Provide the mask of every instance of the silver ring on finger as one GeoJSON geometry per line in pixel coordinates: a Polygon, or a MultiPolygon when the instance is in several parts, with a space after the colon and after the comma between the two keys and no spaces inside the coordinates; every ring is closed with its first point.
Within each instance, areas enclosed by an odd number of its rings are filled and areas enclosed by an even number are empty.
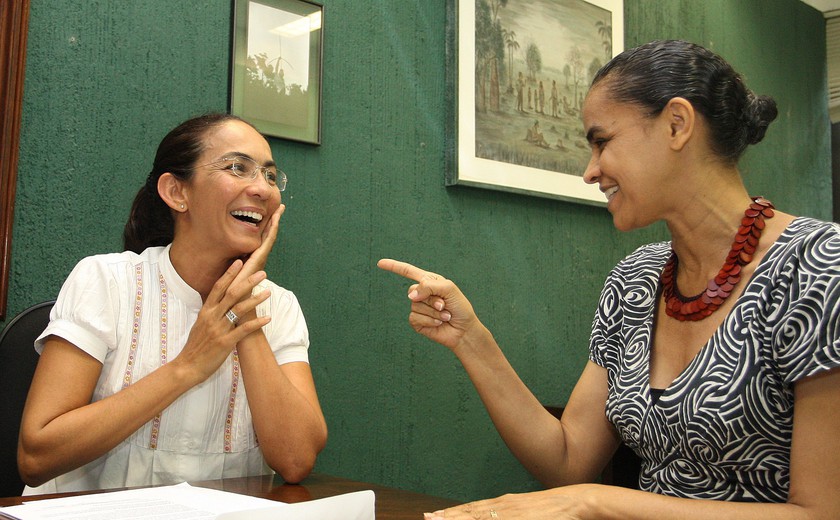
{"type": "Polygon", "coordinates": [[[236,314],[231,308],[225,313],[225,317],[229,320],[234,327],[238,324],[239,318],[236,314]]]}

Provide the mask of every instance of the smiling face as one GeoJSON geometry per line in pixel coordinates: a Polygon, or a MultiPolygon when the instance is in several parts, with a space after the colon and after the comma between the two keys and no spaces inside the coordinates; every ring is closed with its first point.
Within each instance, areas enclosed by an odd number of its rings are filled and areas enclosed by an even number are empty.
{"type": "Polygon", "coordinates": [[[228,121],[208,132],[205,141],[205,148],[196,162],[195,171],[190,180],[182,185],[186,210],[182,215],[181,225],[176,226],[176,239],[189,240],[194,250],[215,250],[225,258],[235,258],[252,252],[260,245],[262,232],[281,203],[281,196],[278,188],[269,184],[261,171],[252,179],[238,177],[231,173],[231,162],[222,159],[238,156],[249,158],[261,166],[274,166],[270,147],[266,140],[251,126],[240,121],[228,121]]]}
{"type": "Polygon", "coordinates": [[[670,161],[666,137],[668,130],[660,116],[649,117],[636,105],[615,102],[609,95],[609,88],[602,83],[590,91],[586,99],[583,110],[584,129],[591,148],[591,159],[583,176],[586,183],[597,184],[608,200],[607,208],[613,216],[614,224],[617,229],[625,231],[646,226],[662,217],[662,201],[667,197],[676,198],[675,192],[668,193],[670,180],[674,177],[668,175],[670,161]]]}

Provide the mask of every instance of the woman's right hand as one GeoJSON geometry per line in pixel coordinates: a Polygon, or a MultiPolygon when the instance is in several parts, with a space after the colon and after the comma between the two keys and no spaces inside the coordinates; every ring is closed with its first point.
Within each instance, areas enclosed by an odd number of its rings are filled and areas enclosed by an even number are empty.
{"type": "Polygon", "coordinates": [[[377,263],[378,267],[417,282],[409,287],[408,296],[412,302],[409,322],[415,331],[438,343],[454,351],[466,335],[472,331],[484,330],[470,303],[460,290],[453,282],[438,274],[426,271],[408,263],[390,259],[382,259],[377,263]]]}
{"type": "Polygon", "coordinates": [[[231,353],[238,342],[270,322],[270,316],[258,317],[255,312],[256,307],[270,296],[270,292],[266,290],[253,294],[253,289],[266,278],[266,273],[262,271],[253,272],[245,267],[242,260],[236,259],[214,285],[199,313],[198,317],[189,334],[186,344],[181,352],[171,363],[177,363],[179,367],[191,375],[195,384],[202,382],[213,374],[231,353]],[[228,311],[232,311],[237,317],[236,324],[227,317],[228,311]]]}

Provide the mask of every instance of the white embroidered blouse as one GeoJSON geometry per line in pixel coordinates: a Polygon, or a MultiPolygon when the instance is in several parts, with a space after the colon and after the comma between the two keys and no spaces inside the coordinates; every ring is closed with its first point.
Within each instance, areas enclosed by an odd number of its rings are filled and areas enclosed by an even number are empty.
{"type": "MultiPolygon", "coordinates": [[[[79,262],[64,284],[52,311],[49,325],[35,343],[39,354],[48,335],[63,337],[101,362],[102,371],[94,391],[93,402],[118,392],[180,354],[202,305],[200,295],[183,281],[173,268],[167,246],[150,248],[139,255],[129,252],[88,257],[79,262]]],[[[262,455],[254,430],[235,351],[209,379],[184,394],[158,416],[99,459],[35,488],[26,488],[23,494],[34,494],[176,483],[191,480],[203,480],[272,473],[262,455]]],[[[271,291],[271,297],[257,308],[258,315],[270,315],[273,320],[263,328],[278,363],[308,362],[309,335],[304,316],[293,293],[265,279],[260,286],[271,291]]]]}

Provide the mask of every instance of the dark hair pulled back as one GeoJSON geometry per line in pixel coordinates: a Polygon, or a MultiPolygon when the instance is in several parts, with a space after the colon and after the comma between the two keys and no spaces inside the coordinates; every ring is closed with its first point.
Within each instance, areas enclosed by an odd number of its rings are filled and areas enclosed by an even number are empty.
{"type": "Polygon", "coordinates": [[[591,89],[603,81],[615,101],[633,103],[648,110],[649,117],[657,116],[672,98],[679,97],[686,98],[705,119],[710,127],[711,146],[721,159],[730,164],[736,164],[748,145],[758,143],[763,139],[769,125],[778,115],[775,101],[767,96],[757,96],[746,87],[742,77],[720,56],[698,45],[678,40],[662,40],[648,43],[621,53],[601,68],[592,80],[591,89]]]}
{"type": "Polygon", "coordinates": [[[152,168],[144,184],[139,190],[133,202],[128,220],[124,229],[124,249],[139,254],[148,247],[161,246],[171,243],[174,237],[174,220],[170,209],[160,196],[157,187],[158,181],[162,174],[168,172],[180,179],[187,181],[192,177],[196,162],[205,148],[207,134],[228,121],[244,121],[237,116],[220,113],[210,113],[190,119],[182,123],[168,133],[159,144],[152,168]]]}

